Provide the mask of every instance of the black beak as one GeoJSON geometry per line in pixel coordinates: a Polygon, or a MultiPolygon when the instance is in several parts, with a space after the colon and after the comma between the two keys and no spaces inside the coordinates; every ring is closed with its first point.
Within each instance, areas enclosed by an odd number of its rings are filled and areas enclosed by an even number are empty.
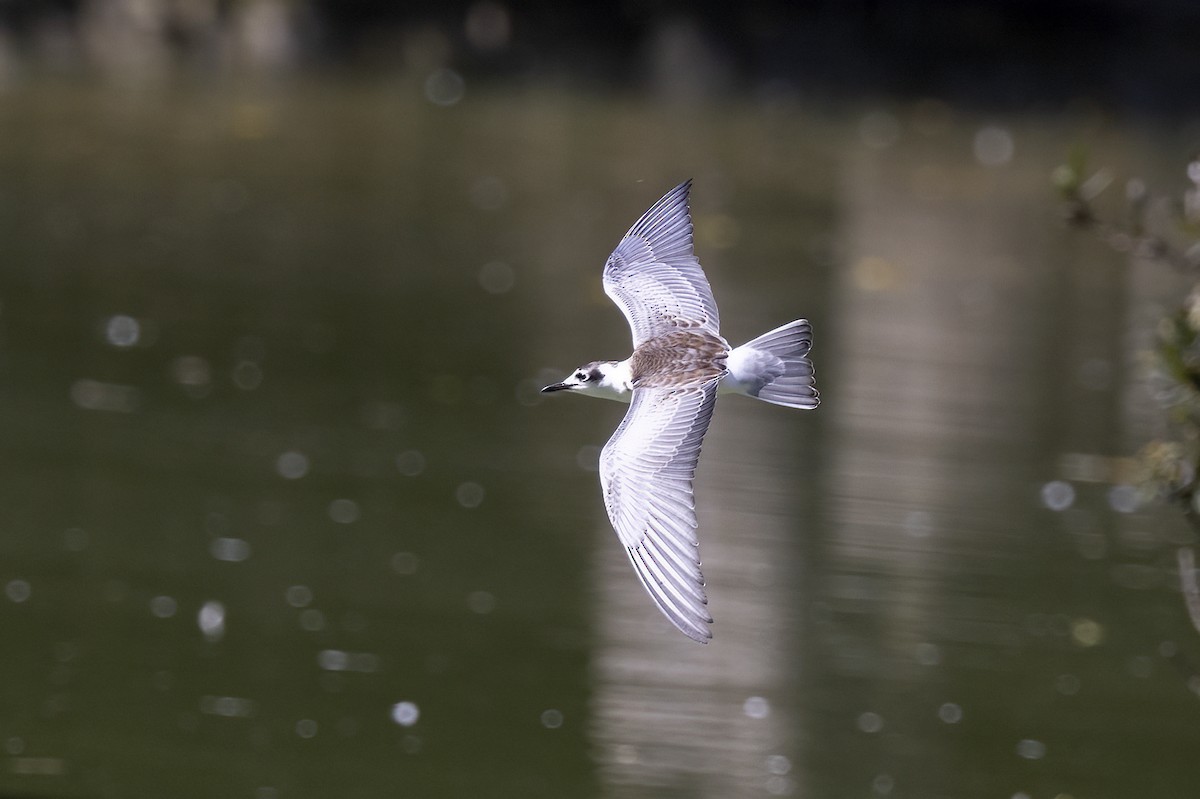
{"type": "Polygon", "coordinates": [[[559,382],[555,384],[549,385],[541,389],[541,393],[550,393],[571,388],[572,386],[568,384],[559,382]]]}

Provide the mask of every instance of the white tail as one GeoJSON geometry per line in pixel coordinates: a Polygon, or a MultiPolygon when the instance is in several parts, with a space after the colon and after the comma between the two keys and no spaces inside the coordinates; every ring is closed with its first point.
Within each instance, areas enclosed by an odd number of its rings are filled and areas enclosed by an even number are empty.
{"type": "Polygon", "coordinates": [[[722,388],[726,391],[745,394],[777,405],[806,409],[816,408],[819,403],[819,396],[815,386],[814,369],[811,360],[807,357],[812,345],[812,326],[807,320],[800,319],[770,331],[731,351],[727,361],[729,373],[724,379],[722,388]]]}

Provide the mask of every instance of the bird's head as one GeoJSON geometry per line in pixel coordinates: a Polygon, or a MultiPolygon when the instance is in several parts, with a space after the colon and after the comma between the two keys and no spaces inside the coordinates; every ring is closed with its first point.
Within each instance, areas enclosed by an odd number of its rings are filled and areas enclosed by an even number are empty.
{"type": "Polygon", "coordinates": [[[620,375],[620,361],[594,361],[577,368],[562,381],[542,388],[542,393],[547,393],[566,390],[613,399],[628,399],[620,395],[627,394],[628,389],[620,375]]]}

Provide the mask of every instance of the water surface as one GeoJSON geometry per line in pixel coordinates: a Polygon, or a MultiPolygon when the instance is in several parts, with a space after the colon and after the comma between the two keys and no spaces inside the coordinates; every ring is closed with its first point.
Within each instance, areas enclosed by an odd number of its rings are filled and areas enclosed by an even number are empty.
{"type": "Polygon", "coordinates": [[[1089,138],[1112,162],[1164,176],[1175,140],[1076,117],[979,118],[936,103],[820,109],[785,99],[659,109],[648,101],[499,88],[438,108],[415,85],[318,82],[129,91],[37,81],[10,89],[0,110],[0,497],[0,586],[0,793],[24,796],[189,797],[563,796],[1177,797],[1195,790],[1200,644],[1178,596],[1173,544],[1188,540],[1179,519],[1129,508],[1120,461],[1154,425],[1155,413],[1134,386],[1136,352],[1179,280],[1123,260],[1060,225],[1047,175],[1077,138],[1089,138]],[[682,178],[693,177],[697,248],[721,304],[724,334],[736,344],[802,314],[814,322],[821,409],[807,414],[736,399],[722,400],[704,450],[696,491],[715,640],[701,648],[675,632],[641,592],[606,522],[595,477],[595,454],[624,412],[619,405],[535,393],[581,361],[627,355],[628,329],[599,287],[602,259],[642,210],[682,178]]]}

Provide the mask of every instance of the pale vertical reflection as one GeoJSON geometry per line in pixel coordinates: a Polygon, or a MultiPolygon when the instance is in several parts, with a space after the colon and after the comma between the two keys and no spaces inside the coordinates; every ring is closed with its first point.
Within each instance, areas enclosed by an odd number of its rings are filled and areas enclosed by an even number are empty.
{"type": "Polygon", "coordinates": [[[847,263],[835,288],[831,316],[837,329],[827,331],[821,353],[836,363],[836,395],[825,392],[824,422],[831,426],[827,447],[828,569],[821,591],[831,614],[827,644],[831,676],[869,680],[857,698],[867,712],[895,705],[900,684],[918,682],[934,693],[918,700],[937,708],[944,675],[924,655],[947,643],[999,648],[1018,640],[1010,612],[984,590],[952,602],[945,587],[966,574],[1004,575],[1030,527],[1036,494],[1022,488],[1039,438],[1038,407],[1046,400],[1042,342],[1054,320],[1041,311],[1053,269],[1039,264],[1057,228],[1047,218],[1051,205],[1029,202],[1028,187],[1037,185],[1036,167],[1011,166],[1003,174],[929,148],[923,158],[887,157],[865,150],[849,155],[843,179],[841,237],[847,263]]]}
{"type": "Polygon", "coordinates": [[[803,635],[797,610],[788,606],[783,588],[790,580],[784,543],[793,527],[796,478],[774,454],[788,451],[778,442],[786,416],[799,412],[779,408],[779,420],[751,410],[745,398],[722,397],[707,439],[696,488],[702,552],[715,638],[706,646],[689,641],[661,616],[636,579],[610,528],[599,532],[594,560],[598,590],[591,736],[604,796],[722,797],[794,795],[797,783],[790,757],[790,731],[796,727],[784,697],[799,667],[784,660],[785,646],[803,635]]]}

